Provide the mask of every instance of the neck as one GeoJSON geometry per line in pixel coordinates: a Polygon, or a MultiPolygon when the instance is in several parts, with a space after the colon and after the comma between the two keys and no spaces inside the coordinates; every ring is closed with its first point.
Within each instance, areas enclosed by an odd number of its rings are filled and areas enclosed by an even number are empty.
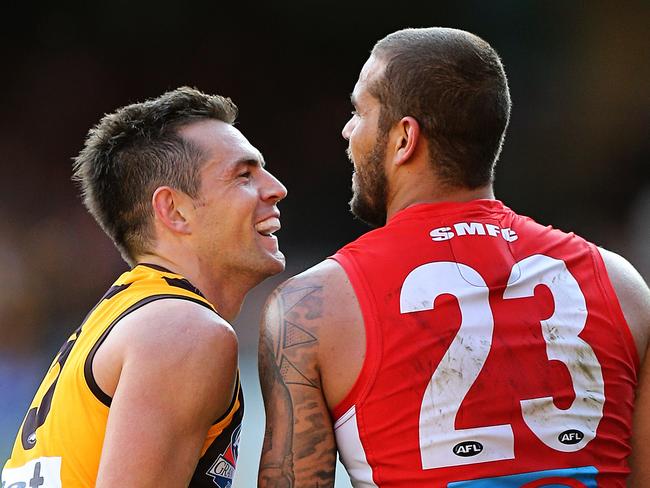
{"type": "Polygon", "coordinates": [[[441,189],[431,190],[432,186],[424,184],[416,185],[410,187],[411,191],[395,192],[389,201],[387,209],[387,221],[396,213],[404,209],[417,204],[426,203],[459,202],[466,202],[479,199],[495,199],[492,184],[474,189],[460,188],[441,189]],[[417,188],[415,191],[411,189],[417,188]]]}
{"type": "Polygon", "coordinates": [[[185,259],[174,259],[155,252],[150,252],[137,256],[136,263],[148,263],[164,267],[173,273],[181,275],[192,283],[216,309],[219,315],[227,321],[232,322],[238,315],[246,295],[257,283],[252,283],[239,273],[217,272],[205,272],[210,267],[202,266],[198,260],[185,259]],[[233,275],[240,279],[233,279],[233,275]]]}

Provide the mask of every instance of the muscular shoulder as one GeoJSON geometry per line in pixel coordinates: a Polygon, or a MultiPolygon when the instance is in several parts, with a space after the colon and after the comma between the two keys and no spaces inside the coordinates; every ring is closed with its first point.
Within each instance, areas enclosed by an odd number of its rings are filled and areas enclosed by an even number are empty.
{"type": "Polygon", "coordinates": [[[326,323],[329,330],[358,316],[358,307],[353,288],[345,272],[337,262],[328,259],[280,284],[268,299],[265,309],[265,319],[274,319],[265,321],[269,325],[277,324],[278,314],[291,315],[296,322],[304,326],[317,328],[326,323]]]}
{"type": "Polygon", "coordinates": [[[362,315],[354,290],[344,270],[334,260],[326,260],[281,284],[268,299],[262,320],[261,347],[272,348],[280,364],[285,360],[285,374],[294,365],[311,384],[321,384],[330,409],[337,404],[349,390],[356,379],[365,357],[365,333],[362,315]]]}
{"type": "Polygon", "coordinates": [[[185,356],[190,361],[199,360],[202,356],[237,352],[237,339],[232,327],[223,319],[212,311],[203,306],[185,300],[171,299],[163,299],[149,304],[133,312],[123,320],[116,335],[122,337],[125,353],[134,353],[154,356],[167,352],[185,356]]]}
{"type": "Polygon", "coordinates": [[[626,259],[619,255],[599,247],[600,253],[606,266],[607,272],[620,303],[627,322],[634,337],[641,360],[643,359],[650,337],[650,290],[642,277],[626,259]]]}
{"type": "Polygon", "coordinates": [[[278,289],[288,288],[305,285],[311,285],[333,290],[339,285],[344,285],[348,281],[346,273],[340,265],[335,261],[331,259],[327,259],[287,280],[278,287],[278,289]]]}
{"type": "Polygon", "coordinates": [[[231,326],[223,319],[205,307],[189,301],[176,299],[164,299],[150,303],[131,313],[121,320],[98,350],[93,363],[93,372],[99,385],[112,398],[119,384],[123,384],[128,375],[146,378],[148,387],[155,387],[159,390],[187,384],[194,385],[198,394],[213,395],[218,401],[212,408],[216,416],[227,407],[235,381],[237,368],[237,338],[231,326]]]}

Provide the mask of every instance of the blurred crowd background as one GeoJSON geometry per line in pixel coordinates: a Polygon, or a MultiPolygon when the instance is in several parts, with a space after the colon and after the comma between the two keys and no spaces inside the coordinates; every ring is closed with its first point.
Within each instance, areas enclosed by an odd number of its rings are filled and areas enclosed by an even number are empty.
{"type": "Polygon", "coordinates": [[[237,487],[253,487],[263,424],[256,373],[257,330],[261,305],[274,284],[322,259],[367,229],[348,213],[351,171],[340,132],[351,111],[349,96],[360,69],[376,39],[402,27],[443,26],[463,28],[484,37],[502,55],[514,100],[512,119],[497,172],[496,196],[519,212],[564,230],[571,230],[628,258],[646,278],[650,278],[650,3],[646,1],[569,1],[495,0],[387,2],[382,0],[347,2],[285,0],[254,5],[243,2],[114,1],[110,2],[52,2],[37,8],[32,2],[12,3],[12,13],[3,12],[0,33],[2,72],[0,79],[0,313],[0,466],[8,455],[16,433],[37,386],[56,351],[126,265],[83,208],[71,177],[71,161],[81,148],[88,129],[105,113],[185,84],[232,97],[240,109],[239,128],[264,154],[269,168],[290,190],[281,207],[283,228],[278,236],[289,265],[286,272],[252,291],[236,324],[240,337],[244,386],[249,394],[237,487]]]}

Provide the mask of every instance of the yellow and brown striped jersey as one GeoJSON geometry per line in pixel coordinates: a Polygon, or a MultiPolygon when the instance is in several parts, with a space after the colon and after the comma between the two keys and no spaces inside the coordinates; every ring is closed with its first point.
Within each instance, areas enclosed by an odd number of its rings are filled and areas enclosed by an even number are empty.
{"type": "MultiPolygon", "coordinates": [[[[155,265],[141,264],[120,276],[59,351],[37,392],[17,436],[12,453],[2,472],[2,487],[33,486],[51,488],[66,488],[91,487],[95,485],[111,400],[96,384],[92,371],[92,361],[97,350],[116,324],[126,315],[151,302],[162,299],[177,299],[188,300],[204,306],[216,313],[214,308],[199,291],[185,278],[155,265]]],[[[209,487],[229,488],[232,482],[238,453],[240,427],[243,414],[243,396],[238,378],[231,404],[223,416],[214,423],[208,432],[196,470],[190,483],[191,487],[209,487]]]]}

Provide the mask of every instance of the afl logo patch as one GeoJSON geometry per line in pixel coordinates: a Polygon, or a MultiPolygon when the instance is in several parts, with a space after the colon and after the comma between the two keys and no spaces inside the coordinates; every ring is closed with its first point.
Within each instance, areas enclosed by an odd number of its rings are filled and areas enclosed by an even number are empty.
{"type": "Polygon", "coordinates": [[[453,447],[453,453],[458,456],[465,457],[469,457],[474,456],[479,454],[483,451],[483,447],[481,443],[477,441],[464,441],[457,444],[453,447]]]}
{"type": "Polygon", "coordinates": [[[569,445],[573,445],[577,444],[584,439],[584,434],[580,431],[573,429],[563,431],[563,432],[559,434],[558,439],[562,444],[569,445]]]}

